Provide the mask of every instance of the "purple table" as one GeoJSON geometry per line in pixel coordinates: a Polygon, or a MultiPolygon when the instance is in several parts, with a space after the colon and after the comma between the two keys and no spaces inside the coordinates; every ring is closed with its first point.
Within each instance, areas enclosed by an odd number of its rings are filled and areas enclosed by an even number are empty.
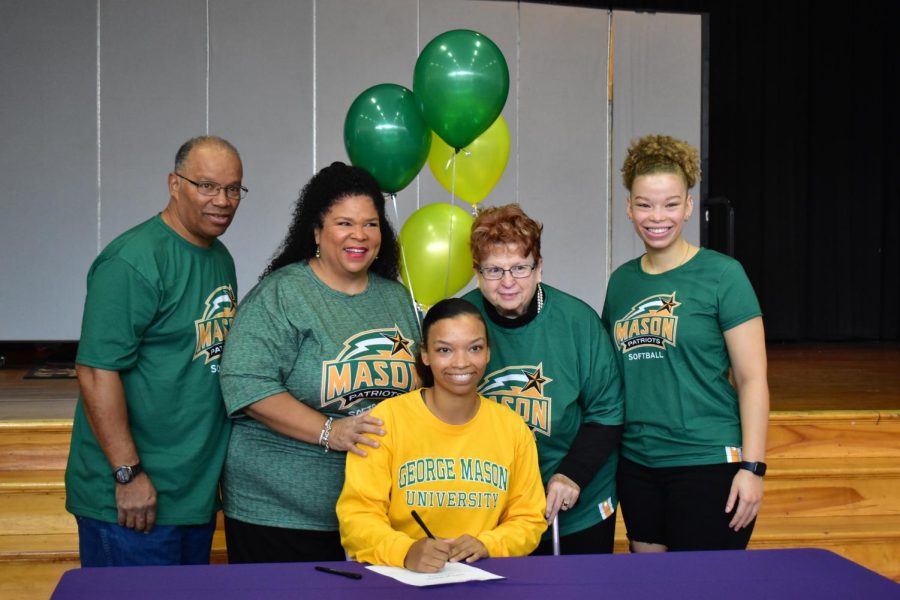
{"type": "Polygon", "coordinates": [[[727,600],[814,599],[900,599],[900,585],[831,552],[813,549],[698,552],[643,555],[607,555],[490,559],[477,563],[480,567],[508,578],[500,581],[476,582],[418,589],[371,572],[356,563],[320,563],[335,568],[363,573],[360,581],[314,571],[313,563],[74,569],[64,574],[50,600],[115,598],[128,600],[229,599],[338,598],[364,600],[385,600],[426,596],[430,599],[553,600],[596,600],[658,598],[678,598],[727,600]]]}

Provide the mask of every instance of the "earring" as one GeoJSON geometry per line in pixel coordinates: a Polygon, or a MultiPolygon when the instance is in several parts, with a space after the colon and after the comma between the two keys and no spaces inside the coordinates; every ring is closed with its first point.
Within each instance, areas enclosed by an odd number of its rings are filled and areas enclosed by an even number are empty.
{"type": "Polygon", "coordinates": [[[317,259],[321,257],[319,244],[316,248],[315,256],[317,259]]]}

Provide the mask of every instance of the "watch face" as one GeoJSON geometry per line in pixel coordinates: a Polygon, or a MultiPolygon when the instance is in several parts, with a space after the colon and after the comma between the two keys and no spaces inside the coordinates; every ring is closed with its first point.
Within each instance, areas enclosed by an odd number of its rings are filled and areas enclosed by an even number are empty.
{"type": "Polygon", "coordinates": [[[130,467],[124,466],[116,470],[115,473],[116,480],[120,483],[124,484],[130,482],[132,478],[132,471],[130,467]]]}
{"type": "Polygon", "coordinates": [[[761,477],[765,475],[767,467],[766,463],[758,462],[741,462],[741,468],[749,471],[761,477]]]}

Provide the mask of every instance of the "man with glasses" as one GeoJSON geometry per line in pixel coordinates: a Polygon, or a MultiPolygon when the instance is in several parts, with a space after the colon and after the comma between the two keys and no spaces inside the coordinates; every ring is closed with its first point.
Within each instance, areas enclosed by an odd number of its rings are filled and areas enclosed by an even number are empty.
{"type": "Polygon", "coordinates": [[[89,270],[81,336],[76,363],[81,394],[77,405],[66,477],[67,509],[77,517],[81,566],[109,566],[208,563],[219,502],[218,481],[230,431],[219,389],[218,374],[221,354],[235,311],[237,286],[233,258],[217,238],[227,230],[247,189],[242,186],[242,164],[237,150],[224,139],[205,135],[187,141],[176,154],[174,171],[168,175],[169,203],[161,213],[115,238],[99,255],[89,270]]]}

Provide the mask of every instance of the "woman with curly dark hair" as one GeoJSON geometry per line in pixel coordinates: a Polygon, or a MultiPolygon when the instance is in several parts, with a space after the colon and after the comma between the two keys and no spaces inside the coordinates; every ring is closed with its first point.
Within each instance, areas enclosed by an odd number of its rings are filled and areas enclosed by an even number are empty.
{"type": "Polygon", "coordinates": [[[749,540],[763,495],[764,459],[769,405],[764,334],[760,308],[751,285],[739,262],[727,256],[690,244],[681,234],[694,209],[690,191],[700,176],[699,153],[686,142],[664,135],[648,135],[631,144],[622,171],[628,195],[626,211],[647,252],[621,266],[611,275],[602,317],[616,347],[625,386],[625,419],[617,486],[632,551],[744,549],[749,540]]]}
{"type": "Polygon", "coordinates": [[[384,435],[382,420],[367,415],[378,401],[416,389],[414,347],[419,337],[415,314],[408,294],[397,281],[397,240],[384,212],[384,199],[375,180],[364,170],[335,162],[315,175],[301,192],[286,238],[257,285],[241,303],[227,342],[220,379],[227,411],[234,421],[222,482],[229,562],[288,562],[344,559],[334,507],[342,486],[346,451],[365,456],[365,447],[378,447],[377,440],[363,434],[384,435]]]}

